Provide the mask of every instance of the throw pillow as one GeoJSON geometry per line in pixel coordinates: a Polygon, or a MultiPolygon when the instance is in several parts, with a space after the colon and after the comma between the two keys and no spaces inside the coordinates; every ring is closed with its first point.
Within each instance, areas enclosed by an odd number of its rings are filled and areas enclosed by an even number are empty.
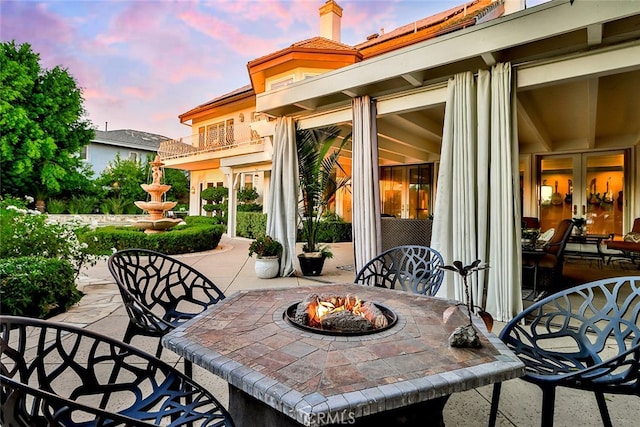
{"type": "Polygon", "coordinates": [[[627,242],[640,243],[640,232],[629,232],[624,236],[623,240],[627,242]]]}

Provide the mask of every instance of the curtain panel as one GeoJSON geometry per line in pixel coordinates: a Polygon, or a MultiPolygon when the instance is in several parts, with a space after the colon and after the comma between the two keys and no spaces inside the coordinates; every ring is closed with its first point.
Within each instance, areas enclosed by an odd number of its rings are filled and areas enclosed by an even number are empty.
{"type": "Polygon", "coordinates": [[[367,261],[378,255],[381,249],[381,206],[379,190],[378,150],[375,101],[366,96],[353,99],[352,103],[353,119],[352,148],[352,229],[354,252],[355,271],[359,271],[367,261]]]}
{"type": "Polygon", "coordinates": [[[295,121],[288,117],[279,117],[276,122],[273,145],[272,168],[271,175],[269,205],[268,207],[266,233],[283,244],[283,251],[280,263],[280,275],[284,277],[295,273],[296,246],[297,220],[298,216],[298,190],[299,186],[297,153],[295,138],[295,121]]]}
{"type": "MultiPolygon", "coordinates": [[[[432,247],[440,252],[448,265],[457,259],[467,265],[477,259],[489,264],[489,269],[471,275],[469,282],[473,305],[486,309],[496,320],[507,321],[522,310],[520,267],[521,263],[519,193],[518,150],[514,103],[515,99],[510,64],[498,64],[489,71],[479,70],[477,80],[471,72],[458,74],[449,80],[433,228],[432,247]]],[[[438,296],[464,301],[465,292],[461,278],[454,274],[446,274],[438,296]]]]}

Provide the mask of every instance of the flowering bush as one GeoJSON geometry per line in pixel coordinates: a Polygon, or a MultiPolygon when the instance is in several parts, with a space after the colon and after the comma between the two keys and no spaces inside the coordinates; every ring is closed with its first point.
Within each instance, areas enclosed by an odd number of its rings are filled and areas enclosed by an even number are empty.
{"type": "Polygon", "coordinates": [[[86,243],[79,243],[77,234],[91,227],[79,225],[79,222],[68,224],[60,224],[49,220],[47,216],[36,210],[28,209],[26,203],[16,199],[0,199],[0,258],[14,258],[28,256],[41,256],[47,258],[53,258],[65,260],[71,263],[77,278],[83,266],[96,264],[98,257],[88,252],[86,243]]]}

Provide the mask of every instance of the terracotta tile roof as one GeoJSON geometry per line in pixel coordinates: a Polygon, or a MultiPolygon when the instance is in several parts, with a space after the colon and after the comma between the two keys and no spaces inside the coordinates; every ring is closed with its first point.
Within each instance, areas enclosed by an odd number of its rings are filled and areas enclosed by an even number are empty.
{"type": "Polygon", "coordinates": [[[354,50],[354,47],[322,37],[318,36],[292,44],[291,47],[309,48],[322,49],[345,50],[354,50]]]}
{"type": "Polygon", "coordinates": [[[250,61],[247,65],[258,64],[268,59],[280,56],[289,51],[294,51],[299,49],[320,50],[328,50],[348,52],[355,52],[358,50],[352,46],[331,40],[321,36],[318,36],[294,43],[287,47],[275,52],[273,52],[250,61]]]}

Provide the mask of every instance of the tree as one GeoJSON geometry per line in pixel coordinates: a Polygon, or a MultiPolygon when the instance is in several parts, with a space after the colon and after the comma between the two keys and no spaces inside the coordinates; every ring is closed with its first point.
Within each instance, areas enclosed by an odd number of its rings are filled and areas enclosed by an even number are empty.
{"type": "Polygon", "coordinates": [[[0,124],[0,154],[2,161],[0,176],[3,193],[17,196],[30,195],[57,194],[81,182],[82,162],[79,155],[82,148],[90,142],[94,135],[90,121],[83,118],[84,112],[82,94],[75,80],[66,69],[57,66],[50,70],[41,68],[39,55],[33,52],[29,44],[16,45],[14,41],[0,44],[0,124]]]}
{"type": "Polygon", "coordinates": [[[172,186],[167,195],[167,199],[181,203],[187,204],[189,201],[190,188],[189,190],[189,179],[185,171],[176,169],[165,168],[163,169],[164,177],[164,183],[168,184],[172,186]]]}
{"type": "Polygon", "coordinates": [[[107,167],[96,180],[97,184],[108,191],[107,196],[127,200],[131,202],[147,200],[147,193],[141,188],[140,184],[149,184],[152,182],[147,179],[148,164],[141,164],[135,161],[128,159],[122,159],[118,153],[107,167]]]}

